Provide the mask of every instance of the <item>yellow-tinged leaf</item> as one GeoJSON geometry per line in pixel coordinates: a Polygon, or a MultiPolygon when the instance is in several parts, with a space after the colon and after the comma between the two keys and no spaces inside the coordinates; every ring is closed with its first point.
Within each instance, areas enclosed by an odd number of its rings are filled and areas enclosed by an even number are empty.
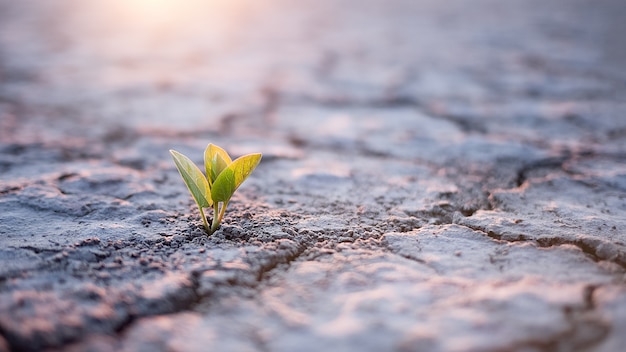
{"type": "Polygon", "coordinates": [[[253,154],[249,154],[241,157],[232,162],[228,167],[234,169],[235,183],[235,189],[237,189],[249,176],[256,167],[257,167],[261,160],[263,154],[257,153],[253,154]]]}
{"type": "Polygon", "coordinates": [[[199,207],[209,207],[213,205],[211,194],[208,182],[206,178],[195,164],[186,156],[174,150],[169,150],[172,156],[179,172],[191,194],[199,207]]]}
{"type": "Polygon", "coordinates": [[[210,188],[211,187],[219,175],[228,165],[232,163],[232,160],[226,151],[220,147],[212,144],[209,144],[205,150],[204,157],[206,174],[209,184],[210,188]]]}
{"type": "Polygon", "coordinates": [[[211,195],[214,202],[228,202],[236,190],[248,177],[260,162],[262,155],[260,154],[248,154],[237,159],[230,164],[219,174],[212,187],[211,195]]]}

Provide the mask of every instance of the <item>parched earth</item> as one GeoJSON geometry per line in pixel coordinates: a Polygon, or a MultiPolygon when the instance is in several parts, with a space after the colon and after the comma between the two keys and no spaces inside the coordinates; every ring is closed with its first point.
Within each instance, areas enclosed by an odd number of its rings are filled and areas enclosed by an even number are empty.
{"type": "Polygon", "coordinates": [[[619,0],[475,0],[209,1],[135,0],[0,1],[0,351],[608,351],[626,350],[626,2],[619,0]],[[235,156],[262,151],[263,162],[235,195],[220,229],[210,238],[202,231],[200,216],[167,151],[172,147],[200,163],[207,143],[220,145],[235,156]]]}

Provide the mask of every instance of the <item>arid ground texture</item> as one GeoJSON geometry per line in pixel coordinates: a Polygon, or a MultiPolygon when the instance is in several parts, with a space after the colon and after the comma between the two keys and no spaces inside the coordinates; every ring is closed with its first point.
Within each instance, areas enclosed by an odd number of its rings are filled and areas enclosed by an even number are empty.
{"type": "Polygon", "coordinates": [[[0,0],[0,351],[473,351],[626,351],[626,3],[622,0],[405,0],[208,0],[19,0],[0,0]],[[208,142],[224,147],[232,156],[263,152],[263,161],[233,197],[220,229],[209,237],[203,231],[199,213],[167,150],[175,148],[200,165],[208,142]]]}

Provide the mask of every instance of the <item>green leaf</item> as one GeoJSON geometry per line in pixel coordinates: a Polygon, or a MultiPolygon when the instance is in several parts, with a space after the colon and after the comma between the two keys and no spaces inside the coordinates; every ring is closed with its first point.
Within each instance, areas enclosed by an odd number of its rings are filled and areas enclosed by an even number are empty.
{"type": "Polygon", "coordinates": [[[214,202],[228,202],[237,189],[248,177],[260,162],[262,155],[260,154],[248,154],[237,159],[227,166],[218,176],[214,183],[211,191],[211,195],[214,202]]]}
{"type": "Polygon", "coordinates": [[[204,157],[206,173],[210,188],[218,176],[228,165],[232,163],[232,160],[228,154],[225,150],[213,144],[209,144],[205,150],[204,157]]]}
{"type": "Polygon", "coordinates": [[[235,184],[234,170],[227,168],[222,171],[216,180],[213,184],[211,195],[214,202],[216,204],[221,201],[222,202],[228,202],[236,189],[235,184]]]}
{"type": "Polygon", "coordinates": [[[172,156],[179,172],[191,194],[199,207],[209,207],[213,204],[209,185],[207,180],[198,167],[186,156],[174,150],[169,150],[172,156]]]}

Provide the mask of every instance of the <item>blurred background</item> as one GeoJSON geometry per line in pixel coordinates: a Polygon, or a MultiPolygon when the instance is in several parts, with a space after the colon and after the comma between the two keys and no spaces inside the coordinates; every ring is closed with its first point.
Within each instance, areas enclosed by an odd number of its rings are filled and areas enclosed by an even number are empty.
{"type": "Polygon", "coordinates": [[[277,130],[306,139],[313,120],[321,134],[360,128],[354,113],[337,113],[338,109],[353,106],[388,106],[416,108],[432,116],[459,120],[471,130],[475,120],[498,113],[504,103],[524,112],[516,115],[548,114],[567,115],[578,103],[623,92],[626,5],[620,0],[585,1],[581,0],[540,1],[536,0],[423,1],[355,1],[143,0],[41,1],[0,1],[0,108],[3,139],[79,137],[111,135],[128,128],[153,133],[214,133],[276,137],[277,130]],[[289,108],[306,105],[323,109],[312,113],[289,108]]]}

